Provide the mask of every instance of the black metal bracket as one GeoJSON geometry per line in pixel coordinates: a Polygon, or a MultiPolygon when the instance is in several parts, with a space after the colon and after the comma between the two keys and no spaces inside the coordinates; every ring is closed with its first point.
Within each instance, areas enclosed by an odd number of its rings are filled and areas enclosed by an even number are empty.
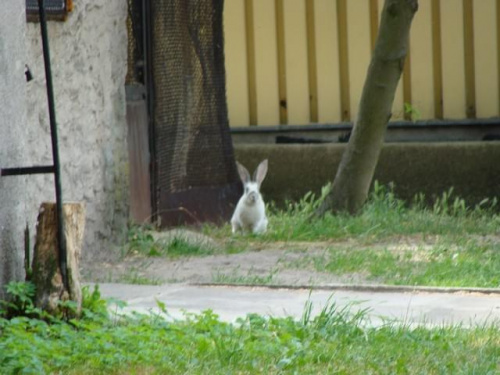
{"type": "Polygon", "coordinates": [[[55,166],[51,165],[52,166],[37,166],[29,167],[9,168],[5,168],[1,169],[1,176],[12,176],[21,175],[44,174],[51,174],[55,173],[55,166]]]}
{"type": "MultiPolygon", "coordinates": [[[[72,11],[73,5],[73,0],[45,0],[44,3],[45,7],[46,19],[50,20],[63,21],[67,20],[68,13],[72,11]]],[[[26,17],[28,22],[39,22],[41,19],[39,15],[39,9],[38,0],[25,0],[26,8],[26,17]]]]}
{"type": "Polygon", "coordinates": [[[46,80],[48,105],[52,146],[53,165],[49,166],[38,166],[1,169],[1,176],[11,176],[52,173],[54,175],[56,202],[57,228],[57,236],[59,265],[63,283],[65,290],[70,291],[67,268],[67,254],[66,239],[64,235],[64,222],[62,202],[61,176],[60,167],[57,128],[51,69],[49,44],[48,39],[47,24],[44,0],[37,0],[39,14],[46,80]]]}

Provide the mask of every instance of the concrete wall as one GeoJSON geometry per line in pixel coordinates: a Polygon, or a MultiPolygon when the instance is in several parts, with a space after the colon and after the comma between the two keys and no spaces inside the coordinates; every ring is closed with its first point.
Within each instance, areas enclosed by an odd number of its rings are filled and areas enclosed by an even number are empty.
{"type": "MultiPolygon", "coordinates": [[[[0,167],[14,167],[21,164],[25,148],[26,128],[26,107],[24,66],[25,62],[25,26],[24,1],[9,0],[2,3],[2,10],[0,14],[0,96],[1,100],[0,111],[0,167]]],[[[26,194],[23,178],[11,177],[0,177],[0,286],[12,280],[21,280],[24,276],[22,265],[23,257],[23,235],[25,207],[23,201],[26,194]]],[[[5,291],[0,287],[0,299],[5,291]]]]}
{"type": "MultiPolygon", "coordinates": [[[[127,37],[126,26],[127,2],[122,0],[79,0],[74,3],[74,9],[66,22],[49,22],[48,27],[62,168],[63,201],[82,201],[86,203],[87,217],[84,240],[83,261],[101,259],[109,254],[111,242],[123,238],[128,218],[128,174],[125,113],[126,107],[124,83],[126,72],[127,37]]],[[[52,160],[43,59],[39,23],[29,23],[26,27],[26,58],[35,79],[27,84],[27,120],[24,125],[30,129],[25,140],[28,145],[23,161],[25,165],[50,164],[52,160]]],[[[52,175],[27,177],[29,217],[33,232],[38,207],[43,200],[55,201],[52,175]]]]}
{"type": "MultiPolygon", "coordinates": [[[[500,197],[500,169],[498,163],[500,159],[500,142],[455,142],[451,143],[400,143],[384,144],[374,178],[385,185],[394,182],[396,194],[401,198],[411,200],[417,193],[424,193],[429,200],[454,186],[454,193],[465,199],[467,203],[478,203],[484,198],[500,197]]],[[[235,145],[236,159],[253,170],[262,159],[269,158],[269,171],[261,189],[266,200],[273,200],[279,203],[287,199],[298,200],[309,191],[318,192],[328,182],[333,180],[346,145],[329,144],[325,145],[235,145]]]]}

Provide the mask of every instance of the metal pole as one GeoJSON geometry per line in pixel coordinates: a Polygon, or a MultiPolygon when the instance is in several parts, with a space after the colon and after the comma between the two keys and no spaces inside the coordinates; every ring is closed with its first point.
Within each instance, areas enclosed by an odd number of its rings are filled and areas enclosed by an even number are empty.
{"type": "Polygon", "coordinates": [[[54,175],[56,199],[57,227],[57,239],[59,250],[59,265],[61,272],[63,284],[69,294],[69,284],[67,272],[67,263],[66,240],[64,233],[64,223],[62,201],[61,179],[58,144],[57,127],[54,100],[50,59],[50,55],[48,38],[44,0],[38,0],[39,13],[42,41],[46,80],[47,94],[51,135],[53,160],[54,166],[54,175]]]}

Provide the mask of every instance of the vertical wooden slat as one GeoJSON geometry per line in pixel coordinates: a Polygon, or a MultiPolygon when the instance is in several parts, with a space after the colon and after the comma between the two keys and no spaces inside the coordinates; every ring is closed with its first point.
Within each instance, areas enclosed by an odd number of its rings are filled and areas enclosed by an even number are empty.
{"type": "MultiPolygon", "coordinates": [[[[369,1],[365,0],[345,0],[346,10],[347,41],[349,93],[350,99],[350,117],[351,121],[356,121],[368,67],[371,59],[370,40],[370,14],[369,1]]],[[[399,101],[401,104],[398,108],[402,108],[402,95],[401,93],[399,101]]]]}
{"type": "Polygon", "coordinates": [[[310,118],[308,67],[308,45],[307,38],[306,5],[304,0],[284,0],[285,30],[286,56],[287,86],[287,100],[288,124],[300,125],[310,123],[310,118]]]}
{"type": "Polygon", "coordinates": [[[317,53],[318,93],[318,112],[319,116],[318,121],[321,123],[339,123],[341,120],[341,109],[339,71],[338,46],[336,7],[336,2],[329,0],[315,0],[315,13],[317,53]]]}
{"type": "Polygon", "coordinates": [[[411,58],[410,54],[411,48],[410,49],[411,43],[409,39],[408,44],[408,49],[406,58],[404,63],[404,67],[402,75],[403,104],[402,102],[403,107],[402,110],[404,119],[412,121],[412,113],[406,113],[405,108],[406,103],[412,105],[411,76],[411,58]]]}
{"type": "Polygon", "coordinates": [[[440,0],[432,0],[432,32],[433,38],[432,42],[433,50],[433,70],[434,92],[434,100],[435,116],[438,120],[443,118],[443,85],[442,62],[441,24],[441,13],[440,0]]]}
{"type": "MultiPolygon", "coordinates": [[[[407,54],[404,65],[403,76],[403,106],[407,103],[412,106],[412,99],[411,76],[411,61],[410,52],[411,54],[410,46],[410,42],[408,42],[408,48],[407,54]]],[[[404,111],[404,119],[412,121],[412,113],[404,111]]]]}
{"type": "Polygon", "coordinates": [[[370,32],[371,46],[371,50],[373,53],[375,46],[376,40],[378,33],[379,21],[379,17],[378,0],[370,0],[370,32]]]}
{"type": "Polygon", "coordinates": [[[245,0],[245,19],[246,39],[247,61],[248,90],[249,106],[249,119],[250,125],[257,125],[257,99],[256,76],[255,51],[254,24],[253,4],[253,0],[245,0]]]}
{"type": "Polygon", "coordinates": [[[464,33],[464,48],[465,70],[466,100],[466,114],[467,118],[476,118],[476,103],[475,80],[475,73],[474,42],[473,8],[473,0],[463,0],[464,33]]]}
{"type": "Polygon", "coordinates": [[[462,119],[466,118],[466,90],[465,69],[464,18],[464,14],[463,2],[459,0],[440,0],[441,11],[442,63],[443,93],[443,117],[449,119],[462,119]]]}
{"type": "Polygon", "coordinates": [[[305,0],[306,4],[306,16],[307,38],[308,69],[309,106],[310,116],[310,121],[316,123],[318,122],[318,93],[317,70],[316,43],[315,23],[314,6],[314,0],[305,0]]]}
{"type": "MultiPolygon", "coordinates": [[[[497,59],[498,79],[498,96],[500,100],[500,0],[497,0],[496,5],[496,18],[497,38],[497,59]]],[[[500,116],[500,107],[497,115],[500,116]]]]}
{"type": "Polygon", "coordinates": [[[338,34],[339,56],[340,93],[341,99],[341,105],[342,121],[348,121],[351,119],[350,108],[350,89],[349,78],[348,51],[347,38],[348,40],[347,31],[347,7],[346,0],[337,0],[337,16],[338,34]]]}
{"type": "Polygon", "coordinates": [[[476,118],[486,118],[495,117],[499,114],[498,65],[498,46],[496,37],[497,35],[497,0],[482,0],[474,2],[474,55],[476,106],[476,118]]]}
{"type": "Polygon", "coordinates": [[[288,124],[287,103],[287,92],[286,76],[285,43],[284,16],[283,0],[275,0],[276,27],[277,45],[278,76],[279,104],[279,110],[280,124],[288,124]]]}
{"type": "Polygon", "coordinates": [[[138,224],[143,224],[150,221],[152,212],[151,205],[151,190],[150,186],[151,182],[150,175],[150,153],[149,142],[147,105],[145,100],[127,100],[126,107],[126,118],[128,133],[127,139],[129,160],[130,214],[132,220],[138,224]]]}
{"type": "Polygon", "coordinates": [[[226,91],[229,123],[231,127],[249,126],[249,118],[248,79],[247,75],[248,71],[247,63],[246,42],[245,15],[245,0],[233,0],[225,2],[223,15],[224,17],[224,41],[225,45],[224,49],[226,65],[226,91]]]}
{"type": "Polygon", "coordinates": [[[433,67],[432,38],[432,0],[419,1],[419,7],[418,12],[412,23],[410,37],[410,43],[411,49],[410,53],[411,69],[411,97],[412,105],[418,112],[421,120],[431,119],[435,119],[434,100],[433,67]]]}
{"type": "MultiPolygon", "coordinates": [[[[254,24],[255,52],[256,76],[257,125],[275,125],[280,123],[279,106],[278,71],[276,30],[275,2],[268,0],[253,0],[254,24]]],[[[290,103],[290,90],[289,88],[290,80],[287,78],[287,103],[290,103]]],[[[287,77],[291,77],[289,67],[287,64],[287,77]]],[[[290,105],[288,105],[288,117],[290,120],[290,105]]],[[[304,97],[307,97],[307,91],[303,89],[304,97]]],[[[285,38],[288,32],[285,24],[285,38]]],[[[286,10],[286,1],[283,2],[286,10]]],[[[305,38],[305,26],[304,28],[304,40],[305,38]]]]}

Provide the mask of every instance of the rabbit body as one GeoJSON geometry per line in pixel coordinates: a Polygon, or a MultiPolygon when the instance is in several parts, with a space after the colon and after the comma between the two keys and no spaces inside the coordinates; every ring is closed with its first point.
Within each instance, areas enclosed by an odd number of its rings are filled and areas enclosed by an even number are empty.
{"type": "Polygon", "coordinates": [[[259,165],[255,173],[253,182],[250,175],[244,166],[237,163],[239,174],[244,186],[244,192],[237,205],[231,220],[232,230],[233,234],[239,231],[246,233],[250,232],[256,234],[262,234],[267,230],[268,220],[265,211],[265,204],[260,193],[260,186],[267,172],[267,160],[263,160],[259,165]]]}

